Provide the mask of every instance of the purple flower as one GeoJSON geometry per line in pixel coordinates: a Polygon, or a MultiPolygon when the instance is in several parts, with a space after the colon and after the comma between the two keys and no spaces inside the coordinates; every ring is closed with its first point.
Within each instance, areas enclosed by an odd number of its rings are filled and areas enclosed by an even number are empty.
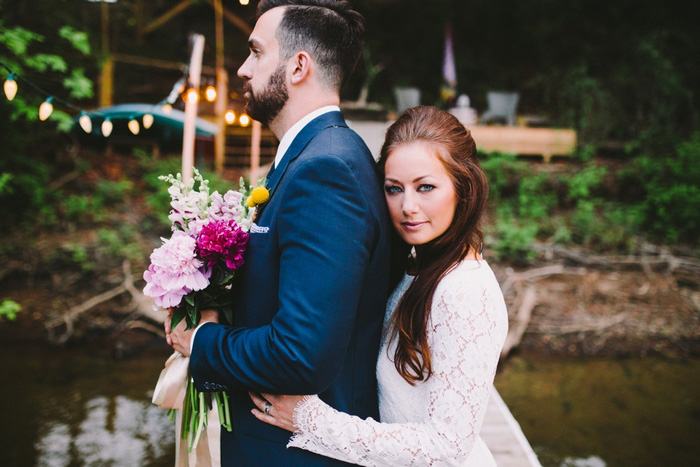
{"type": "Polygon", "coordinates": [[[148,270],[143,273],[147,284],[144,289],[144,294],[155,298],[155,304],[164,308],[179,306],[183,296],[192,291],[202,290],[208,286],[211,271],[204,267],[204,263],[196,257],[195,248],[197,243],[193,238],[181,231],[176,231],[169,240],[163,240],[163,245],[152,252],[151,257],[151,264],[148,270]]]}
{"type": "Polygon", "coordinates": [[[225,263],[227,268],[231,270],[235,270],[243,264],[243,255],[248,238],[248,233],[244,232],[234,220],[219,219],[204,225],[201,230],[197,241],[197,245],[200,257],[207,262],[207,266],[211,267],[222,259],[225,263]]]}

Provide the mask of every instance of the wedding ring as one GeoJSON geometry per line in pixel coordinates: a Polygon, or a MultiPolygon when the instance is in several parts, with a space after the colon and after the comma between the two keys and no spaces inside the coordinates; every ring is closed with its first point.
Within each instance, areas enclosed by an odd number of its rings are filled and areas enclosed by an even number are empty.
{"type": "Polygon", "coordinates": [[[264,414],[269,416],[271,411],[272,405],[269,401],[267,401],[264,406],[264,411],[263,409],[264,414]]]}

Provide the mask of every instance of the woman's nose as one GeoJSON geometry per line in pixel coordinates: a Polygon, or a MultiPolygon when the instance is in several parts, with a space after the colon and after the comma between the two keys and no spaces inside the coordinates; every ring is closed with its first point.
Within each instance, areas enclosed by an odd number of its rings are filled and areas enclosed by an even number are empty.
{"type": "Polygon", "coordinates": [[[409,193],[406,193],[403,198],[402,209],[405,214],[412,214],[418,211],[418,204],[415,196],[409,193]]]}

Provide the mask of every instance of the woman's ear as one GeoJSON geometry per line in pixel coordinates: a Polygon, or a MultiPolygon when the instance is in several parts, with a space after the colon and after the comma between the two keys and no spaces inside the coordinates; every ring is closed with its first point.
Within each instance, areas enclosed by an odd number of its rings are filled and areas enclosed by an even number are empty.
{"type": "Polygon", "coordinates": [[[311,67],[311,58],[307,52],[301,51],[296,54],[293,61],[294,67],[290,78],[292,84],[297,84],[303,81],[309,76],[311,67]]]}

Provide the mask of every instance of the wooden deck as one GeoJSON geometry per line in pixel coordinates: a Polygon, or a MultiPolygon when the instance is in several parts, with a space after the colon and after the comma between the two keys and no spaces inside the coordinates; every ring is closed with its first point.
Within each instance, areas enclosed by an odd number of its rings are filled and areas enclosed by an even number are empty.
{"type": "MultiPolygon", "coordinates": [[[[532,156],[541,156],[544,162],[550,162],[553,156],[567,156],[573,153],[576,147],[577,135],[575,131],[571,129],[537,128],[497,126],[481,126],[475,125],[469,127],[478,149],[488,152],[494,151],[532,156]]],[[[362,137],[374,156],[377,158],[385,137],[386,131],[392,122],[349,121],[348,125],[362,137]]]]}
{"type": "Polygon", "coordinates": [[[523,433],[519,425],[494,387],[480,435],[491,451],[498,467],[542,467],[536,455],[523,433]]]}

